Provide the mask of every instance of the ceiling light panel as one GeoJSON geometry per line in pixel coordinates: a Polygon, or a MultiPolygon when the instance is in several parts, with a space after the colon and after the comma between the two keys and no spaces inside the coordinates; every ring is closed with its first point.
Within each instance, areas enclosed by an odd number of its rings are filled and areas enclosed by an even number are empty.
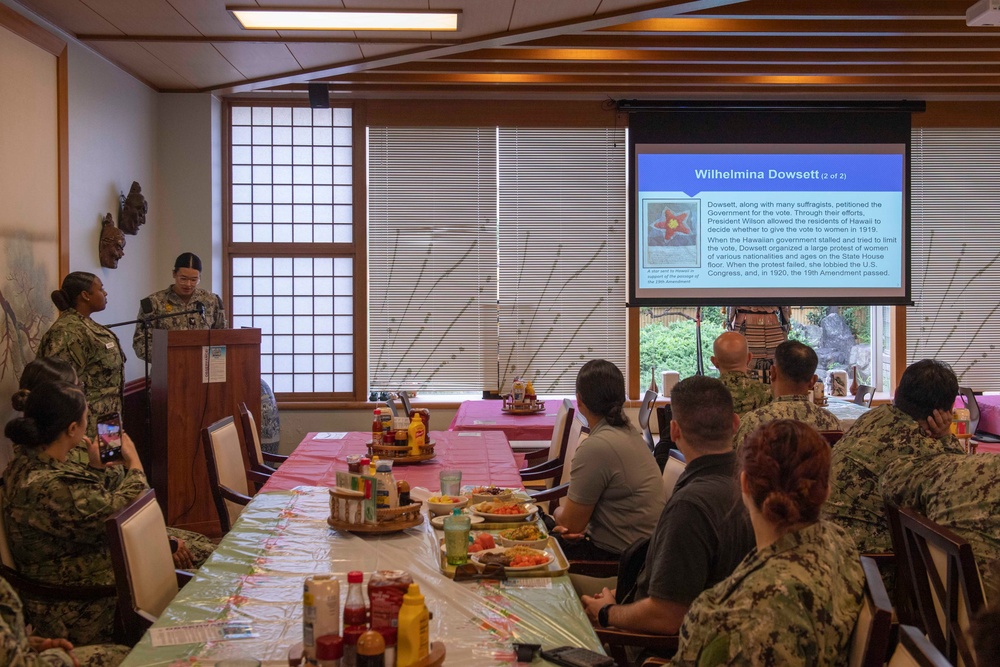
{"type": "Polygon", "coordinates": [[[227,7],[228,11],[248,30],[342,30],[367,31],[371,30],[396,31],[457,31],[459,12],[423,12],[327,10],[293,10],[246,7],[227,7]]]}

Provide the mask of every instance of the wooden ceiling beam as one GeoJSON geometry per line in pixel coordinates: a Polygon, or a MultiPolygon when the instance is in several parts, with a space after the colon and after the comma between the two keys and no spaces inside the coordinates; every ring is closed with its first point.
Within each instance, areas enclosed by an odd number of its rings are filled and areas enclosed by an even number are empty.
{"type": "Polygon", "coordinates": [[[1000,29],[994,36],[968,35],[957,37],[938,35],[931,39],[908,35],[881,37],[842,35],[777,36],[745,35],[712,36],[678,33],[652,36],[646,35],[619,36],[590,34],[561,36],[507,46],[508,49],[537,48],[590,49],[688,50],[695,49],[722,51],[823,51],[827,52],[848,51],[910,51],[930,53],[935,52],[994,50],[1000,48],[1000,29]]]}
{"type": "MultiPolygon", "coordinates": [[[[997,77],[998,55],[992,63],[935,63],[875,62],[833,63],[818,60],[814,62],[740,61],[701,63],[691,62],[644,64],[632,62],[626,63],[605,62],[599,63],[523,63],[492,68],[495,74],[539,74],[595,76],[654,76],[668,74],[672,76],[697,76],[707,74],[733,75],[737,70],[749,70],[764,74],[800,75],[804,73],[826,75],[839,73],[872,76],[976,75],[997,77]]],[[[346,77],[348,80],[402,74],[417,76],[445,73],[464,74],[482,72],[482,68],[434,61],[406,64],[346,77]]],[[[331,84],[344,79],[330,79],[331,84]]]]}
{"type": "Polygon", "coordinates": [[[434,59],[425,63],[438,63],[480,65],[487,63],[494,66],[515,63],[628,63],[686,63],[781,62],[810,66],[815,63],[856,63],[889,64],[902,62],[906,64],[963,64],[1000,63],[1000,48],[990,51],[980,51],[973,56],[965,52],[926,53],[915,51],[904,58],[874,54],[863,51],[849,51],[832,56],[827,53],[793,52],[704,51],[684,50],[597,49],[593,50],[553,49],[490,49],[434,59]]]}

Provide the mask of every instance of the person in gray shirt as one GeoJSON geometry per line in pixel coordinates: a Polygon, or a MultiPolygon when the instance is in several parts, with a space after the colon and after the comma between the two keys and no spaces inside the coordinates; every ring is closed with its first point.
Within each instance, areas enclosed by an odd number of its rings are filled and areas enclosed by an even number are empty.
{"type": "Polygon", "coordinates": [[[586,560],[616,560],[624,549],[637,540],[651,535],[664,505],[665,495],[660,471],[642,436],[631,424],[624,411],[625,385],[621,371],[611,362],[599,359],[589,361],[581,367],[576,380],[576,397],[578,409],[590,427],[590,436],[580,444],[570,465],[570,478],[567,496],[553,514],[556,525],[553,530],[568,558],[586,560]]]}

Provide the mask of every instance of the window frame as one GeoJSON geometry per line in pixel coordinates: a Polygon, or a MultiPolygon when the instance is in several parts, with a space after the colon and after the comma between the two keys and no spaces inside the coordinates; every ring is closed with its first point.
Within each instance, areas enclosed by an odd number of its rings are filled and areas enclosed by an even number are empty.
{"type": "Polygon", "coordinates": [[[365,139],[366,105],[362,100],[331,103],[331,108],[350,108],[352,113],[352,239],[351,243],[237,242],[232,241],[233,212],[232,207],[233,168],[232,161],[232,107],[310,107],[308,100],[283,98],[273,99],[241,98],[227,98],[223,100],[221,130],[223,161],[222,206],[222,248],[226,307],[232,321],[233,315],[233,261],[238,258],[270,257],[274,258],[323,257],[352,259],[353,296],[353,387],[351,392],[276,392],[276,397],[281,407],[323,408],[364,401],[367,397],[368,335],[367,300],[367,256],[366,143],[365,139]]]}

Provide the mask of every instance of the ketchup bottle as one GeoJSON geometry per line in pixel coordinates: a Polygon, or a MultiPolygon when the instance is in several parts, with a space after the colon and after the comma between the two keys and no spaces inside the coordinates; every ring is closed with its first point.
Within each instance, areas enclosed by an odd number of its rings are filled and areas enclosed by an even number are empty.
{"type": "Polygon", "coordinates": [[[359,571],[352,571],[348,573],[348,590],[343,610],[343,624],[345,627],[350,626],[367,626],[367,612],[365,602],[364,594],[362,590],[363,573],[359,571]]]}

